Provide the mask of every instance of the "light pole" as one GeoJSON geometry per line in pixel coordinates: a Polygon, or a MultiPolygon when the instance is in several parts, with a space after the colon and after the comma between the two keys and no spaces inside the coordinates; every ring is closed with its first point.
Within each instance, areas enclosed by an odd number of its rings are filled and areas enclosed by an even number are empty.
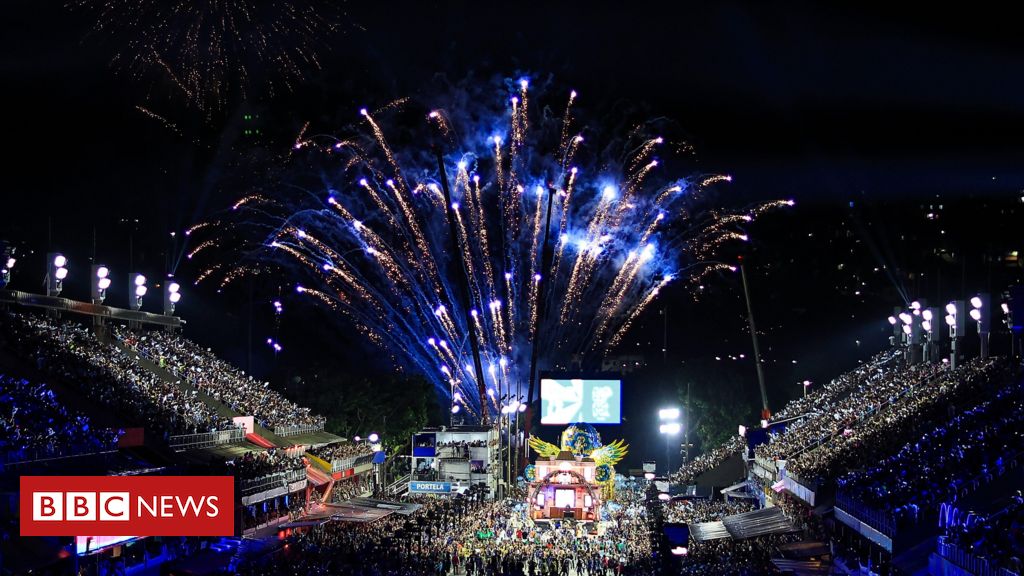
{"type": "Polygon", "coordinates": [[[989,354],[989,347],[991,316],[990,310],[991,306],[990,296],[986,293],[982,293],[971,298],[970,302],[972,308],[969,313],[971,319],[977,322],[977,327],[980,340],[980,358],[983,360],[988,358],[989,354]]]}
{"type": "Polygon", "coordinates": [[[664,408],[659,411],[659,419],[661,423],[658,431],[666,436],[666,477],[671,476],[671,437],[681,432],[681,425],[678,420],[680,415],[680,410],[677,408],[664,408]]]}
{"type": "Polygon", "coordinates": [[[807,391],[811,384],[811,381],[807,380],[805,380],[801,383],[803,387],[803,397],[806,398],[807,396],[807,391]]]}
{"type": "Polygon", "coordinates": [[[950,366],[951,369],[956,369],[959,364],[959,356],[960,352],[958,344],[963,335],[966,333],[966,319],[965,302],[962,300],[956,300],[947,304],[945,308],[947,314],[945,318],[946,323],[949,327],[949,333],[951,341],[950,366]]]}

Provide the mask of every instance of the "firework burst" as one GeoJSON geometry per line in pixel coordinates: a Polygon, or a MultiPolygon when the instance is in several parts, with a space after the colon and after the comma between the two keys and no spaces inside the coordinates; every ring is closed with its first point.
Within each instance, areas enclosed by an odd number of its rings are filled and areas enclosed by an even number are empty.
{"type": "Polygon", "coordinates": [[[778,202],[731,211],[711,206],[710,189],[728,178],[711,175],[668,177],[658,155],[666,139],[636,130],[616,146],[601,131],[589,130],[586,142],[575,119],[576,92],[570,93],[563,118],[554,118],[523,79],[498,98],[452,96],[459,109],[360,111],[354,128],[337,136],[303,136],[295,143],[281,180],[261,186],[272,193],[246,194],[213,225],[203,224],[189,257],[208,253],[212,263],[199,276],[224,285],[272,264],[297,285],[297,291],[336,311],[404,367],[427,375],[442,393],[479,418],[497,410],[503,392],[525,391],[531,347],[537,339],[542,369],[594,366],[669,283],[691,281],[724,266],[708,261],[722,244],[746,239],[738,228],[778,202]],[[589,139],[622,153],[585,158],[589,139]],[[386,135],[389,117],[402,127],[400,144],[390,142],[386,135]],[[473,333],[483,369],[480,383],[472,360],[473,333]],[[440,165],[434,155],[440,147],[445,152],[440,165]]]}
{"type": "Polygon", "coordinates": [[[207,112],[222,108],[231,95],[249,97],[258,82],[269,96],[282,89],[289,89],[309,71],[320,68],[319,50],[325,46],[325,38],[339,26],[323,15],[335,13],[327,3],[288,0],[70,0],[67,7],[95,18],[92,35],[111,37],[117,46],[111,61],[113,66],[143,80],[159,81],[170,86],[188,102],[207,112]]]}

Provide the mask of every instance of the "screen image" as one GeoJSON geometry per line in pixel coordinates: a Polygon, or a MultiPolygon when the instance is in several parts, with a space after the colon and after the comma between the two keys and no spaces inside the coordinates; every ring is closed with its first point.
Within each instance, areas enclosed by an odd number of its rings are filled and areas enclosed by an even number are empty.
{"type": "Polygon", "coordinates": [[[575,496],[576,494],[574,489],[556,489],[555,494],[555,508],[563,508],[567,507],[571,508],[575,508],[575,496]]]}
{"type": "Polygon", "coordinates": [[[543,378],[541,382],[541,424],[567,424],[577,422],[596,424],[621,424],[620,402],[621,398],[621,381],[606,379],[565,379],[543,378]]]}

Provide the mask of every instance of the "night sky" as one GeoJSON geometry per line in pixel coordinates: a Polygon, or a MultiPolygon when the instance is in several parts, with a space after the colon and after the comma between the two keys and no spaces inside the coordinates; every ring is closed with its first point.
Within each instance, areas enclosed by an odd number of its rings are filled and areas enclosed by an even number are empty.
{"type": "MultiPolygon", "coordinates": [[[[928,10],[885,11],[800,4],[754,7],[727,1],[696,9],[620,3],[416,3],[352,2],[340,5],[339,32],[325,39],[324,65],[291,93],[253,95],[243,106],[264,111],[268,138],[286,146],[305,120],[331,127],[340,113],[424,92],[440,78],[534,75],[580,91],[581,107],[607,111],[623,107],[672,118],[696,150],[695,170],[733,175],[725,204],[794,197],[798,206],[751,226],[747,258],[774,398],[797,395],[796,380],[824,378],[881,348],[889,332],[883,318],[904,298],[949,299],[961,289],[998,291],[1021,277],[1019,264],[1006,265],[1005,255],[1021,247],[1024,131],[1024,46],[1010,14],[928,10]]],[[[92,21],[53,2],[10,0],[3,5],[0,63],[4,95],[3,203],[0,209],[0,238],[37,253],[24,258],[11,287],[37,292],[44,276],[41,255],[50,245],[84,268],[93,251],[116,270],[132,265],[155,276],[171,268],[182,248],[170,237],[233,201],[237,192],[216,185],[238,140],[240,101],[207,119],[159,85],[119,73],[108,65],[115,39],[88,35],[92,21]],[[174,122],[179,134],[138,111],[139,105],[174,122]]],[[[663,340],[662,307],[669,306],[668,348],[671,362],[697,362],[751,353],[738,277],[711,278],[697,301],[680,289],[669,292],[643,319],[624,347],[660,362],[663,340]]],[[[315,311],[299,310],[279,328],[287,352],[277,359],[262,343],[273,321],[265,293],[256,301],[254,370],[280,377],[316,363],[327,369],[356,370],[346,353],[323,356],[352,338],[315,311]]],[[[246,295],[189,293],[178,311],[189,323],[187,334],[246,367],[246,295]]],[[[88,297],[85,282],[68,282],[67,296],[88,297]]],[[[196,273],[183,265],[179,278],[196,273]]]]}

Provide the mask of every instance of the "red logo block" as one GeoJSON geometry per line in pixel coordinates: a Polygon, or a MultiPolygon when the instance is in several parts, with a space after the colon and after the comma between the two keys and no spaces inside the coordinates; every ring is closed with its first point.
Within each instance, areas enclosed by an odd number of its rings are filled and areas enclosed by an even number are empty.
{"type": "Polygon", "coordinates": [[[79,535],[108,536],[127,534],[146,536],[231,536],[234,532],[234,482],[231,476],[174,476],[170,477],[140,476],[22,476],[20,480],[20,532],[22,536],[75,536],[79,535]]]}

